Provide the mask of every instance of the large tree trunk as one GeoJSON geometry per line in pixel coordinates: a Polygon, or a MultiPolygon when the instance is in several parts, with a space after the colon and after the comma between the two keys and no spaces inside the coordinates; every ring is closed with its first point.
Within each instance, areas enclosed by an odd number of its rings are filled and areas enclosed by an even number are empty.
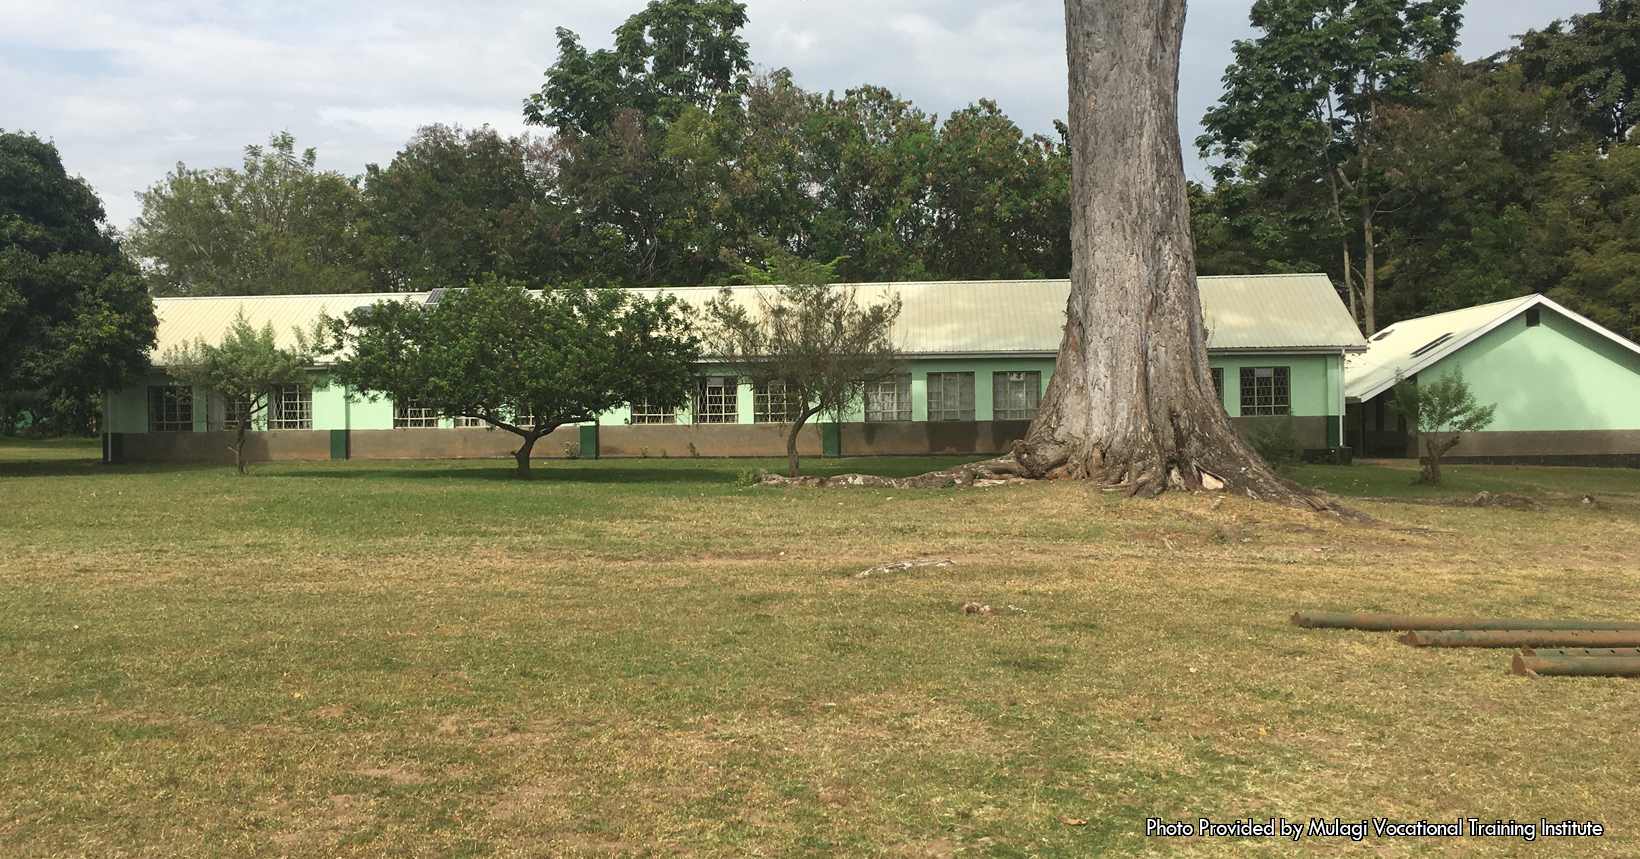
{"type": "Polygon", "coordinates": [[[1265,499],[1290,498],[1294,488],[1274,475],[1234,427],[1214,394],[1207,358],[1177,120],[1178,61],[1185,10],[1184,0],[1066,0],[1070,85],[1069,129],[1072,154],[1072,284],[1066,328],[1052,380],[1017,456],[1027,474],[1091,478],[1138,495],[1155,495],[1169,488],[1217,488],[1214,477],[1232,491],[1265,499]]]}
{"type": "Polygon", "coordinates": [[[534,444],[544,433],[536,432],[522,434],[521,447],[514,454],[516,462],[516,478],[520,480],[530,480],[530,455],[534,444]]]}
{"type": "Polygon", "coordinates": [[[1363,284],[1364,334],[1369,337],[1376,333],[1375,308],[1375,237],[1372,211],[1368,203],[1363,201],[1360,208],[1364,239],[1364,265],[1363,284]]]}

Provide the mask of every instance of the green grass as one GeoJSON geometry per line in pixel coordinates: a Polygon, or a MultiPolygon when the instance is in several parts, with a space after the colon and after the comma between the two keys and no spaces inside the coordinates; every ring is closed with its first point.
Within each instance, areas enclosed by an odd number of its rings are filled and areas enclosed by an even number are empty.
{"type": "MultiPolygon", "coordinates": [[[[1145,817],[1592,818],[1618,833],[1610,839],[1370,841],[1381,855],[1614,856],[1634,853],[1637,684],[1622,679],[1515,679],[1502,652],[1414,651],[1381,634],[1295,630],[1285,619],[1294,609],[1600,617],[1631,615],[1640,592],[1636,481],[1633,472],[1453,467],[1454,492],[1543,490],[1550,513],[1363,504],[1398,529],[1366,529],[1238,499],[1173,496],[1133,503],[1076,483],[965,490],[762,490],[735,485],[749,461],[679,459],[542,463],[533,482],[511,481],[507,461],[256,464],[247,479],[222,466],[99,466],[93,443],[2,443],[0,454],[0,856],[40,856],[1215,856],[1342,855],[1360,844],[1144,839],[1145,817]],[[920,556],[953,558],[958,564],[854,578],[872,564],[920,556]],[[1595,484],[1607,509],[1582,510],[1573,498],[1595,484]],[[968,599],[992,605],[991,617],[963,615],[968,599]]],[[[957,461],[934,459],[805,461],[812,471],[912,474],[957,461]]],[[[1403,467],[1296,471],[1326,483],[1357,474],[1379,496],[1411,480],[1403,467]]]]}
{"type": "Polygon", "coordinates": [[[1297,465],[1282,468],[1283,474],[1300,482],[1341,495],[1356,497],[1376,497],[1437,498],[1474,495],[1482,491],[1524,494],[1546,501],[1577,500],[1584,494],[1640,499],[1640,470],[1563,467],[1444,465],[1442,486],[1434,487],[1416,485],[1419,472],[1416,460],[1372,460],[1351,466],[1297,465]]]}

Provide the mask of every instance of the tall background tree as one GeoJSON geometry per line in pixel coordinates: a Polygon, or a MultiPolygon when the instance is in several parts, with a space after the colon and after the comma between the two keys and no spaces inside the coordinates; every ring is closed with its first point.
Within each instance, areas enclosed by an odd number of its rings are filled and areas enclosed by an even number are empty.
{"type": "Polygon", "coordinates": [[[157,319],[140,275],[105,225],[102,204],[84,180],[68,175],[55,146],[33,135],[0,130],[0,432],[13,433],[21,420],[51,432],[88,432],[93,429],[101,392],[132,384],[147,365],[147,351],[154,346],[157,319]]]}
{"type": "Polygon", "coordinates": [[[1367,334],[1376,331],[1377,251],[1383,229],[1377,219],[1390,196],[1384,180],[1385,141],[1383,107],[1413,101],[1419,97],[1425,62],[1448,53],[1456,43],[1462,0],[1257,0],[1250,15],[1260,37],[1234,43],[1236,61],[1225,73],[1225,96],[1202,120],[1207,132],[1197,143],[1203,152],[1227,159],[1217,178],[1247,182],[1254,192],[1308,217],[1288,219],[1287,229],[1302,228],[1313,242],[1336,241],[1338,271],[1347,299],[1367,334]]]}
{"type": "Polygon", "coordinates": [[[368,234],[361,229],[362,208],[356,182],[337,172],[317,170],[315,149],[298,152],[291,134],[273,134],[267,146],[247,146],[242,168],[191,169],[181,163],[163,181],[141,194],[142,212],[130,229],[128,248],[144,268],[155,295],[234,295],[362,292],[372,287],[368,234]]]}

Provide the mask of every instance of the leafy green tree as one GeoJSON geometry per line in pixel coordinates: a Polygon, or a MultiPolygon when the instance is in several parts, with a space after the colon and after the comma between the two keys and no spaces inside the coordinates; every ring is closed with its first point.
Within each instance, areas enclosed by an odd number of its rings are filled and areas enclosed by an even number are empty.
{"type": "Polygon", "coordinates": [[[23,414],[41,428],[57,432],[85,432],[92,428],[100,393],[134,383],[147,366],[147,353],[154,345],[158,319],[141,277],[105,226],[102,203],[83,179],[69,176],[54,145],[30,134],[0,131],[0,431],[14,433],[23,414]]]}
{"type": "Polygon", "coordinates": [[[759,386],[769,386],[772,400],[776,388],[784,396],[789,476],[795,478],[801,473],[796,441],[804,424],[819,413],[839,415],[862,401],[866,386],[898,372],[901,361],[891,333],[902,307],[898,295],[883,303],[861,306],[855,287],[834,287],[836,261],[822,265],[782,255],[770,261],[768,268],[747,267],[754,281],[771,287],[759,292],[755,310],[736,300],[733,292],[726,288],[707,306],[707,352],[759,386]]]}
{"type": "Polygon", "coordinates": [[[219,344],[212,344],[201,338],[194,343],[170,348],[164,358],[167,373],[196,392],[220,397],[236,431],[235,464],[238,475],[246,474],[245,439],[254,417],[265,412],[280,387],[301,384],[328,385],[327,378],[311,374],[323,330],[312,332],[295,331],[295,347],[280,348],[271,322],[258,331],[250,324],[241,309],[219,344]]]}
{"type": "MultiPolygon", "coordinates": [[[[1357,306],[1350,236],[1358,236],[1361,252],[1360,318],[1368,334],[1376,329],[1376,254],[1381,232],[1376,220],[1384,203],[1382,107],[1417,99],[1426,60],[1448,53],[1455,44],[1462,0],[1256,0],[1250,18],[1260,37],[1234,43],[1236,62],[1225,71],[1226,93],[1202,120],[1206,133],[1196,142],[1203,152],[1226,158],[1220,179],[1238,175],[1270,200],[1328,215],[1340,257],[1339,268],[1352,309],[1357,306]]],[[[1313,217],[1310,225],[1318,230],[1328,229],[1325,218],[1313,217]]]]}
{"type": "Polygon", "coordinates": [[[1563,89],[1532,82],[1517,63],[1486,60],[1467,64],[1449,55],[1428,64],[1419,104],[1386,106],[1382,111],[1386,197],[1398,201],[1381,219],[1385,234],[1380,313],[1391,321],[1547,290],[1544,250],[1532,236],[1537,212],[1553,193],[1549,174],[1556,153],[1583,147],[1588,142],[1563,89]]]}
{"type": "Polygon", "coordinates": [[[382,301],[330,322],[329,352],[339,356],[332,368],[333,379],[377,399],[385,395],[397,402],[415,401],[448,416],[473,418],[520,436],[521,444],[515,455],[518,479],[528,479],[533,443],[563,425],[590,421],[624,403],[643,400],[662,406],[684,406],[692,391],[692,365],[698,356],[698,341],[680,304],[668,295],[649,300],[620,290],[567,288],[531,293],[514,282],[491,278],[447,293],[433,306],[421,306],[402,301],[382,301]]]}
{"type": "Polygon", "coordinates": [[[1460,442],[1462,433],[1480,431],[1493,422],[1496,405],[1481,406],[1470,390],[1460,369],[1453,369],[1428,384],[1399,378],[1393,390],[1393,406],[1417,432],[1426,452],[1421,459],[1420,484],[1439,485],[1441,481],[1440,459],[1460,442]]]}
{"type": "Polygon", "coordinates": [[[360,228],[363,209],[355,182],[339,173],[317,170],[315,149],[296,152],[294,137],[287,133],[273,134],[267,147],[248,145],[242,168],[191,169],[180,163],[164,180],[141,193],[142,212],[129,231],[128,250],[144,265],[154,295],[240,295],[362,292],[371,289],[370,236],[360,228]]]}
{"type": "Polygon", "coordinates": [[[1510,54],[1532,80],[1569,87],[1587,128],[1607,144],[1625,142],[1640,117],[1640,104],[1636,100],[1636,87],[1640,85],[1640,10],[1634,0],[1601,0],[1598,11],[1555,21],[1543,30],[1528,31],[1510,54]]]}
{"type": "Polygon", "coordinates": [[[1541,267],[1535,283],[1553,298],[1629,338],[1640,337],[1640,148],[1626,144],[1612,146],[1605,154],[1591,148],[1557,153],[1546,171],[1544,197],[1534,212],[1530,249],[1535,263],[1541,267]]]}
{"type": "Polygon", "coordinates": [[[368,166],[363,191],[369,214],[368,230],[379,238],[377,259],[387,283],[397,289],[425,290],[463,283],[492,274],[540,288],[572,271],[604,264],[602,259],[580,259],[570,214],[554,197],[552,151],[548,143],[525,136],[508,137],[487,126],[477,129],[433,125],[421,128],[386,168],[368,166]]]}

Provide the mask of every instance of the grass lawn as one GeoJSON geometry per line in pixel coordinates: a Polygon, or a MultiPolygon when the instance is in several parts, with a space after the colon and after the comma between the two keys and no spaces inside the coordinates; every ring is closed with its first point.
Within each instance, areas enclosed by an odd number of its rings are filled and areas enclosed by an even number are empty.
{"type": "MultiPolygon", "coordinates": [[[[1074,483],[967,490],[763,490],[736,485],[746,460],[543,461],[529,484],[510,480],[510,461],[256,463],[247,479],[222,466],[100,466],[94,442],[0,443],[0,857],[1069,856],[1635,856],[1640,828],[1640,682],[1609,678],[1517,679],[1503,651],[1413,650],[1380,633],[1298,630],[1286,622],[1294,609],[1640,619],[1640,472],[1451,466],[1451,494],[1517,490],[1547,501],[1549,513],[1361,503],[1395,528],[1361,528],[1240,499],[1176,496],[1136,503],[1074,483]],[[1145,838],[1146,817],[1195,818],[1597,820],[1608,838],[1304,839],[1145,838]],[[874,563],[947,556],[958,564],[855,578],[874,563]],[[1575,498],[1591,490],[1607,507],[1583,510],[1575,498]],[[992,616],[964,615],[967,600],[990,604],[992,616]]],[[[1386,464],[1292,471],[1341,495],[1405,495],[1415,470],[1386,464]]],[[[889,459],[806,462],[815,470],[914,474],[955,460],[889,459]]]]}

